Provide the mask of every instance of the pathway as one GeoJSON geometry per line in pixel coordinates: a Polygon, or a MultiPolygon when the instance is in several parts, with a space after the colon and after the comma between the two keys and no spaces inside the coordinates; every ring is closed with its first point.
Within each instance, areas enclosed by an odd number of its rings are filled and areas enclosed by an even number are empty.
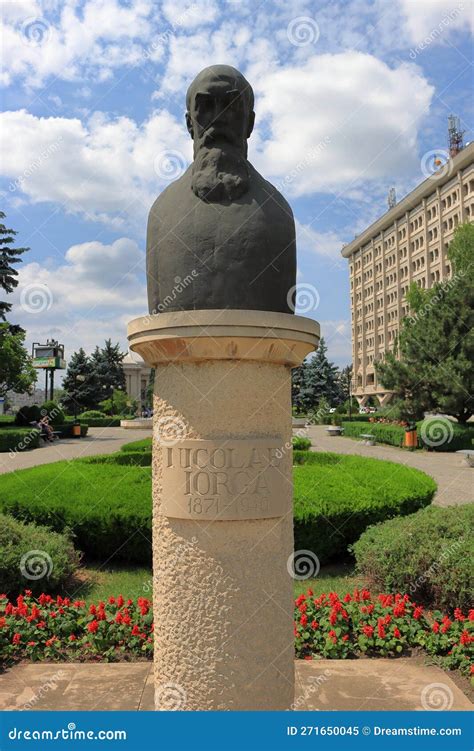
{"type": "MultiPolygon", "coordinates": [[[[349,711],[441,709],[440,702],[446,710],[472,710],[472,703],[446,673],[439,668],[425,665],[421,658],[378,659],[295,661],[296,688],[294,710],[339,710],[349,711]]],[[[21,664],[10,669],[0,676],[0,710],[121,710],[153,710],[153,675],[151,662],[100,664],[89,663],[21,664]]]]}
{"type": "Polygon", "coordinates": [[[354,439],[328,435],[325,426],[312,426],[305,429],[302,435],[306,435],[311,439],[313,451],[332,451],[345,454],[354,454],[370,457],[389,460],[419,469],[432,476],[438,484],[438,490],[434,500],[435,505],[445,506],[470,503],[474,502],[474,469],[462,465],[460,454],[452,453],[417,451],[412,452],[394,447],[380,444],[373,446],[368,446],[359,441],[354,439]]]}
{"type": "Polygon", "coordinates": [[[88,435],[80,439],[76,438],[62,439],[51,444],[41,445],[39,449],[11,454],[10,452],[0,453],[0,474],[63,460],[71,460],[76,458],[100,454],[109,454],[117,451],[126,443],[151,437],[151,430],[141,429],[126,429],[119,427],[115,428],[89,428],[88,435]]]}

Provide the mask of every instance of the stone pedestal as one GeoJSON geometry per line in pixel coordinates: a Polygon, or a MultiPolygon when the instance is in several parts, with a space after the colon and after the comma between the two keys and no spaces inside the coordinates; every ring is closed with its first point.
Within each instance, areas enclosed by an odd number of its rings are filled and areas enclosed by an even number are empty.
{"type": "Polygon", "coordinates": [[[317,345],[320,330],[317,322],[289,314],[238,310],[203,310],[166,313],[132,320],[128,329],[130,347],[155,369],[153,474],[153,538],[156,708],[194,710],[277,710],[289,708],[294,699],[293,584],[287,565],[293,551],[291,418],[291,368],[297,366],[317,345]]]}

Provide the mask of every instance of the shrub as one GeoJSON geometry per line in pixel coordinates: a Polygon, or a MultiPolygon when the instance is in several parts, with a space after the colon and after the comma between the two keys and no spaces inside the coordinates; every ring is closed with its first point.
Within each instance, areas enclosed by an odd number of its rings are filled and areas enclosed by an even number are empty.
{"type": "Polygon", "coordinates": [[[15,416],[15,424],[19,426],[30,426],[33,421],[38,421],[42,418],[40,407],[36,405],[22,407],[18,410],[15,416]]]}
{"type": "Polygon", "coordinates": [[[474,554],[474,506],[469,504],[464,506],[448,507],[432,507],[403,518],[396,518],[368,528],[353,546],[358,570],[370,581],[384,589],[405,591],[421,602],[444,609],[469,608],[472,583],[472,562],[474,554]]]}
{"type": "Polygon", "coordinates": [[[424,420],[417,423],[417,429],[419,445],[426,449],[441,452],[453,452],[464,449],[472,449],[474,440],[474,425],[470,424],[463,425],[452,421],[447,418],[433,416],[435,417],[428,417],[424,420]]]}
{"type": "Polygon", "coordinates": [[[371,434],[378,442],[388,444],[399,447],[403,447],[405,435],[405,428],[395,425],[379,423],[369,423],[361,421],[357,418],[357,421],[343,422],[344,434],[347,437],[358,437],[363,434],[371,434]]]}
{"type": "MultiPolygon", "coordinates": [[[[91,558],[122,560],[139,563],[150,563],[152,546],[144,543],[151,538],[151,451],[116,453],[109,457],[91,457],[70,462],[60,462],[7,474],[2,479],[1,507],[16,517],[46,525],[61,531],[65,525],[72,529],[77,538],[77,546],[91,558]]],[[[295,516],[296,549],[312,549],[321,561],[346,553],[348,545],[356,540],[368,525],[395,515],[410,513],[429,503],[436,487],[433,480],[419,471],[398,464],[360,457],[294,450],[295,516]]]]}
{"type": "Polygon", "coordinates": [[[301,436],[293,436],[292,440],[293,450],[306,450],[310,449],[311,445],[311,441],[309,438],[301,436]]]}
{"type": "Polygon", "coordinates": [[[151,544],[146,546],[145,539],[151,540],[151,467],[121,466],[116,462],[94,463],[88,458],[65,462],[57,462],[6,474],[2,478],[1,509],[19,519],[44,525],[58,531],[68,528],[74,533],[77,547],[91,559],[105,560],[111,558],[136,563],[149,563],[151,559],[151,544]]]}
{"type": "Polygon", "coordinates": [[[97,410],[87,410],[80,414],[79,418],[85,420],[91,418],[106,418],[107,416],[104,412],[97,410]]]}
{"type": "Polygon", "coordinates": [[[54,426],[62,424],[65,422],[65,415],[63,411],[59,405],[53,401],[46,401],[41,407],[41,417],[47,416],[49,418],[49,422],[54,426]]]}
{"type": "Polygon", "coordinates": [[[147,438],[132,442],[122,445],[120,450],[123,452],[147,451],[151,452],[152,448],[152,438],[147,438]]]}
{"type": "MultiPolygon", "coordinates": [[[[373,415],[362,414],[358,414],[357,410],[352,412],[351,418],[351,422],[369,422],[369,420],[373,415]]],[[[340,422],[349,420],[349,413],[340,413],[336,412],[337,418],[340,422]]]]}
{"type": "Polygon", "coordinates": [[[15,428],[15,426],[6,428],[2,427],[0,430],[0,452],[14,451],[12,452],[24,451],[38,448],[40,443],[40,431],[33,428],[15,428]]]}
{"type": "Polygon", "coordinates": [[[120,427],[121,420],[126,418],[118,417],[109,417],[107,416],[103,418],[87,418],[81,417],[81,422],[84,421],[90,427],[120,427]]]}
{"type": "Polygon", "coordinates": [[[420,471],[395,463],[362,457],[322,452],[294,452],[294,519],[295,549],[312,550],[322,562],[346,554],[348,545],[356,541],[368,525],[399,515],[409,514],[429,504],[436,489],[436,484],[432,478],[420,471]]]}
{"type": "Polygon", "coordinates": [[[0,590],[7,593],[18,592],[26,586],[32,591],[40,592],[46,587],[54,588],[65,584],[78,567],[80,558],[68,536],[34,524],[25,524],[5,514],[0,514],[0,590]]]}

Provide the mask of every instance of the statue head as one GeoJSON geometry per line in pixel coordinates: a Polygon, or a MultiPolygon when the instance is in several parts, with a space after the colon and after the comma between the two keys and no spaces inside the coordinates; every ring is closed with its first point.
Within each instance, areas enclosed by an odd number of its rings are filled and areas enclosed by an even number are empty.
{"type": "Polygon", "coordinates": [[[233,67],[225,65],[215,65],[203,69],[189,86],[186,97],[186,122],[188,130],[194,142],[194,155],[192,187],[196,195],[205,201],[216,202],[234,200],[247,192],[249,181],[249,173],[247,161],[247,141],[253,129],[255,119],[253,90],[243,75],[233,67]]]}
{"type": "Polygon", "coordinates": [[[210,146],[214,144],[227,143],[239,148],[245,156],[247,152],[247,140],[252,132],[255,118],[253,90],[249,83],[237,69],[226,65],[214,65],[201,70],[189,87],[186,96],[186,121],[188,130],[194,142],[195,153],[203,145],[210,146]]]}

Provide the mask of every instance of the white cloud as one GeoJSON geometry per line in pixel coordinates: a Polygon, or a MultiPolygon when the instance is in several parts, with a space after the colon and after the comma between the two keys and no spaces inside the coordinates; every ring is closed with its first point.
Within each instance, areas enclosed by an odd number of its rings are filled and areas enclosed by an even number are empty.
{"type": "Polygon", "coordinates": [[[135,219],[141,225],[153,199],[166,184],[166,170],[159,169],[168,152],[173,149],[178,167],[184,168],[192,156],[192,144],[185,127],[166,111],[157,111],[140,126],[128,117],[120,117],[113,120],[101,113],[95,113],[85,124],[75,118],[50,117],[41,118],[22,110],[0,115],[0,128],[3,134],[2,145],[1,174],[9,180],[6,191],[9,196],[25,195],[34,203],[48,201],[64,204],[65,210],[101,221],[115,220],[115,227],[135,219]]]}
{"type": "Polygon", "coordinates": [[[126,323],[133,318],[146,313],[147,303],[145,280],[145,254],[132,239],[123,237],[110,244],[93,241],[71,246],[66,253],[65,262],[59,265],[48,262],[42,264],[35,262],[20,267],[19,285],[12,297],[13,307],[11,319],[20,324],[28,331],[28,341],[42,341],[52,336],[65,344],[69,353],[81,346],[90,351],[98,343],[110,336],[126,345],[126,323]]]}
{"type": "Polygon", "coordinates": [[[306,225],[301,223],[296,220],[296,231],[297,247],[300,258],[303,255],[310,258],[316,254],[336,261],[340,261],[340,253],[344,240],[336,231],[324,232],[318,232],[310,225],[306,225]]]}
{"type": "Polygon", "coordinates": [[[350,320],[339,319],[341,320],[324,320],[320,321],[321,335],[325,340],[328,347],[328,353],[329,359],[333,361],[340,367],[344,366],[352,362],[351,331],[351,325],[350,320]]]}
{"type": "Polygon", "coordinates": [[[270,136],[257,144],[256,162],[265,175],[276,177],[291,196],[338,189],[347,189],[352,182],[379,179],[384,176],[406,174],[417,155],[417,133],[429,107],[434,89],[415,66],[403,65],[394,69],[369,54],[347,52],[342,54],[313,56],[300,66],[292,65],[269,72],[257,80],[255,85],[258,95],[257,128],[270,129],[270,136]]]}
{"type": "Polygon", "coordinates": [[[408,36],[415,45],[428,38],[431,43],[441,42],[450,34],[455,31],[460,30],[474,31],[474,17],[472,0],[399,0],[400,9],[408,36]]]}

